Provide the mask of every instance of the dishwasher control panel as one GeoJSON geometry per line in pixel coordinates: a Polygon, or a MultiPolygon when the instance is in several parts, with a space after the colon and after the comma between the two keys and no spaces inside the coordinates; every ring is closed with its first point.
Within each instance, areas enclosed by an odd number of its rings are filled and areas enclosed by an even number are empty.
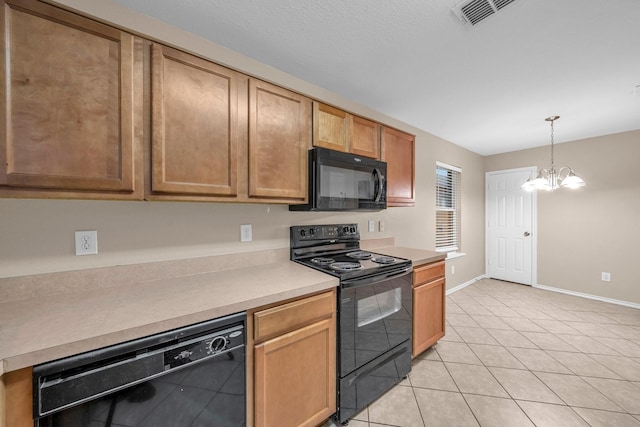
{"type": "Polygon", "coordinates": [[[235,327],[186,341],[164,352],[164,359],[165,369],[171,369],[183,365],[194,362],[207,357],[221,353],[228,352],[240,346],[244,345],[243,326],[237,326],[235,327]]]}

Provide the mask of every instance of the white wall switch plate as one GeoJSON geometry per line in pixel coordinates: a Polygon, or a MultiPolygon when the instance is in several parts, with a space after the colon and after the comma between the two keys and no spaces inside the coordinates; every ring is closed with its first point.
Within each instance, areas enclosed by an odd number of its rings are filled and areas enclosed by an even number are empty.
{"type": "Polygon", "coordinates": [[[611,280],[611,274],[608,272],[602,272],[601,275],[601,280],[605,282],[610,282],[611,280]]]}
{"type": "Polygon", "coordinates": [[[375,224],[373,220],[369,220],[368,223],[368,232],[375,232],[375,224]]]}
{"type": "Polygon", "coordinates": [[[252,225],[250,224],[242,224],[244,225],[240,225],[240,241],[243,242],[247,242],[252,241],[252,225]]]}
{"type": "Polygon", "coordinates": [[[385,225],[384,221],[380,220],[378,224],[379,232],[384,232],[385,230],[385,225]]]}
{"type": "Polygon", "coordinates": [[[98,253],[97,230],[93,230],[89,231],[75,231],[75,252],[76,256],[83,255],[94,255],[98,253]]]}

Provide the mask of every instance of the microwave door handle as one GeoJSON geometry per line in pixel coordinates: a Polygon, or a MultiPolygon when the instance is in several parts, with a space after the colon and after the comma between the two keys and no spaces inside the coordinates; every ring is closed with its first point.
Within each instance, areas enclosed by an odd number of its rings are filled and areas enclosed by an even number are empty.
{"type": "Polygon", "coordinates": [[[376,178],[376,184],[377,192],[375,195],[375,202],[379,202],[382,195],[384,191],[384,179],[379,169],[374,167],[373,174],[376,178]]]}

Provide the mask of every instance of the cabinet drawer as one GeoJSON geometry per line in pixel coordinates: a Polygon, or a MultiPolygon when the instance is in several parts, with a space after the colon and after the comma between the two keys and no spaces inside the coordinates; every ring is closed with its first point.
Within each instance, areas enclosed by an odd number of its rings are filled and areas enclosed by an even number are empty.
{"type": "Polygon", "coordinates": [[[258,312],[254,313],[254,338],[256,342],[285,333],[309,324],[318,320],[331,317],[336,310],[336,300],[335,291],[330,291],[322,294],[299,300],[258,312]]]}
{"type": "Polygon", "coordinates": [[[414,287],[421,284],[429,282],[435,279],[440,278],[445,276],[445,261],[441,261],[416,268],[414,268],[414,279],[413,283],[414,287]]]}

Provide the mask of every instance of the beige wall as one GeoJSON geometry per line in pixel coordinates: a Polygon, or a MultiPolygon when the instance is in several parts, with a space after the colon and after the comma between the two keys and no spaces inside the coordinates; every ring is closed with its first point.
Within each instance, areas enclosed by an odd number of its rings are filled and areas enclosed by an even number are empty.
{"type": "MultiPolygon", "coordinates": [[[[538,193],[538,265],[537,270],[538,284],[640,304],[640,264],[637,257],[640,230],[640,131],[633,131],[556,145],[555,154],[556,166],[571,166],[586,182],[588,186],[576,191],[560,189],[552,193],[538,193]],[[611,283],[601,282],[601,272],[611,272],[611,283]]],[[[550,161],[550,147],[546,146],[539,148],[485,157],[485,172],[528,166],[547,167],[550,161]]]]}
{"type": "Polygon", "coordinates": [[[0,199],[0,278],[42,273],[240,252],[289,247],[289,225],[349,222],[359,222],[363,239],[395,237],[397,245],[433,250],[435,238],[435,161],[439,160],[462,168],[462,249],[467,255],[447,263],[456,267],[455,275],[448,267],[448,289],[484,274],[484,174],[482,157],[452,144],[313,85],[152,19],[127,10],[116,4],[100,0],[63,0],[57,2],[109,22],[167,42],[242,71],[417,135],[416,144],[416,206],[412,208],[392,208],[376,213],[325,213],[289,212],[286,205],[148,202],[0,199]],[[74,230],[98,229],[99,255],[74,257],[74,230]],[[253,242],[239,243],[239,224],[253,223],[253,242]],[[385,232],[367,233],[367,220],[385,221],[385,232]]]}

